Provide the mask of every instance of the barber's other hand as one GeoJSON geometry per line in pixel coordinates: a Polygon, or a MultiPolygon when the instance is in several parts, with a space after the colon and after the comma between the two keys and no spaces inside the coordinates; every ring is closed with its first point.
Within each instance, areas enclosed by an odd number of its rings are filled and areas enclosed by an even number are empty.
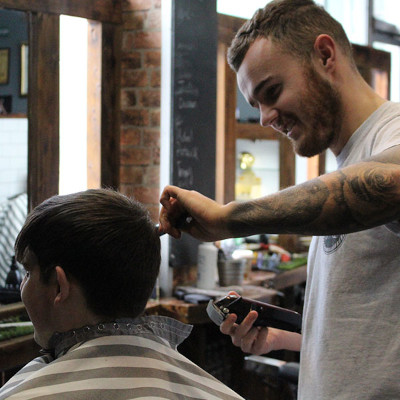
{"type": "MultiPolygon", "coordinates": [[[[301,334],[280,330],[275,328],[259,327],[254,327],[253,325],[257,318],[258,314],[255,310],[249,312],[240,325],[236,324],[237,316],[230,313],[220,326],[220,331],[224,334],[231,336],[232,342],[234,345],[241,348],[243,352],[258,355],[269,353],[271,351],[284,349],[292,351],[301,351],[301,334]]],[[[239,296],[236,292],[230,290],[229,295],[234,295],[239,296]]]]}
{"type": "Polygon", "coordinates": [[[220,326],[220,331],[223,333],[231,336],[232,342],[235,346],[240,347],[243,352],[257,355],[261,355],[277,349],[277,340],[280,331],[274,328],[258,327],[254,327],[253,324],[257,318],[258,314],[256,311],[250,311],[240,325],[235,323],[237,316],[234,314],[229,314],[222,324],[220,326]]]}
{"type": "Polygon", "coordinates": [[[160,198],[160,202],[162,206],[159,219],[162,231],[169,234],[175,238],[180,238],[182,231],[186,232],[198,239],[204,241],[214,241],[230,237],[229,233],[226,228],[226,210],[227,206],[221,206],[213,200],[206,197],[195,191],[191,191],[179,188],[175,186],[166,186],[163,191],[160,198]]]}

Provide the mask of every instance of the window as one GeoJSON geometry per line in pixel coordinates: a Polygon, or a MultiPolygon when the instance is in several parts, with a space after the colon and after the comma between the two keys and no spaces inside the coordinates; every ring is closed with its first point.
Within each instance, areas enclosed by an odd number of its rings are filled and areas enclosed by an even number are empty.
{"type": "Polygon", "coordinates": [[[62,15],[60,19],[60,161],[59,194],[65,194],[100,186],[100,135],[99,131],[100,109],[100,94],[98,90],[100,86],[101,65],[101,24],[91,21],[89,26],[88,20],[81,18],[62,15]]]}
{"type": "Polygon", "coordinates": [[[87,177],[86,168],[87,158],[86,154],[87,146],[87,132],[86,128],[87,120],[87,20],[63,15],[60,19],[60,170],[59,193],[64,194],[87,189],[87,177]]]}

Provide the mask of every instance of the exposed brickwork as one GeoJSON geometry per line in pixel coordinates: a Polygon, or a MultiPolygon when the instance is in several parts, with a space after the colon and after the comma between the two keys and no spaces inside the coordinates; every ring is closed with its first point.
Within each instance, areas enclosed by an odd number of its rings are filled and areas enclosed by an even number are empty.
{"type": "Polygon", "coordinates": [[[143,183],[143,174],[144,170],[142,167],[132,166],[121,166],[120,171],[120,182],[123,184],[134,184],[139,185],[143,183]]]}
{"type": "Polygon", "coordinates": [[[161,85],[161,71],[152,71],[151,79],[150,82],[150,86],[153,87],[160,87],[161,85]]]}
{"type": "MultiPolygon", "coordinates": [[[[123,126],[127,126],[127,125],[140,127],[138,126],[148,126],[149,124],[149,112],[147,109],[143,109],[143,106],[142,109],[136,109],[124,108],[126,109],[121,111],[121,119],[123,126]]],[[[152,116],[152,121],[153,119],[153,114],[152,116]]]]}
{"type": "Polygon", "coordinates": [[[129,145],[136,146],[140,145],[141,135],[141,130],[136,128],[126,127],[121,130],[120,142],[121,140],[121,145],[129,145]]]}
{"type": "Polygon", "coordinates": [[[139,69],[141,66],[141,53],[139,52],[125,52],[122,57],[122,70],[139,69]]]}
{"type": "Polygon", "coordinates": [[[121,166],[139,165],[144,166],[150,165],[152,161],[151,158],[153,155],[153,149],[149,148],[145,148],[141,147],[139,148],[131,146],[122,146],[120,155],[121,161],[121,166]]]}
{"type": "Polygon", "coordinates": [[[150,90],[144,90],[140,92],[140,105],[144,107],[147,107],[156,108],[160,107],[160,93],[159,89],[154,89],[150,90]]]}
{"type": "MultiPolygon", "coordinates": [[[[120,187],[121,192],[133,197],[145,204],[153,220],[157,222],[159,213],[160,177],[160,148],[161,50],[161,0],[122,0],[124,29],[122,41],[121,108],[121,144],[120,187]]],[[[173,285],[181,284],[195,284],[198,269],[194,266],[189,268],[174,268],[173,285]]]]}
{"type": "Polygon", "coordinates": [[[160,166],[160,103],[161,95],[160,91],[161,81],[161,0],[122,0],[124,30],[122,40],[121,102],[121,159],[120,172],[121,192],[134,197],[145,204],[149,210],[154,220],[158,219],[158,203],[160,191],[159,184],[160,166]]]}
{"type": "Polygon", "coordinates": [[[150,51],[145,53],[145,60],[144,60],[146,68],[159,67],[161,66],[161,55],[159,51],[150,51]]]}
{"type": "Polygon", "coordinates": [[[131,89],[122,89],[121,92],[121,107],[124,109],[130,107],[136,106],[137,103],[136,98],[136,91],[131,89]]]}

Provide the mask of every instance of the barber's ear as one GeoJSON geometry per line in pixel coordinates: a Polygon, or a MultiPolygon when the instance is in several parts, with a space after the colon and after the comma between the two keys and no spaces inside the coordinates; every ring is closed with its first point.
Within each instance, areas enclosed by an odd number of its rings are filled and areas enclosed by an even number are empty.
{"type": "Polygon", "coordinates": [[[54,303],[57,304],[61,303],[67,299],[69,295],[70,291],[70,287],[71,285],[62,267],[56,265],[55,270],[56,274],[56,278],[58,285],[58,291],[54,300],[54,303]]]}
{"type": "Polygon", "coordinates": [[[315,39],[314,46],[314,50],[316,59],[320,67],[325,70],[329,71],[333,69],[336,61],[336,45],[332,37],[326,34],[321,34],[315,39]]]}

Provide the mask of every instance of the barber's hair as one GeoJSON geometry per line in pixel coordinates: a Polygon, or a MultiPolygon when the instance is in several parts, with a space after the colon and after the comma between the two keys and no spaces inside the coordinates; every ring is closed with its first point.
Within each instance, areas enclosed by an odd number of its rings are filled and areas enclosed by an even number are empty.
{"type": "Polygon", "coordinates": [[[274,0],[261,9],[257,10],[251,19],[244,23],[235,36],[228,51],[228,62],[232,69],[237,72],[251,44],[260,37],[271,39],[274,43],[279,44],[282,50],[297,57],[305,62],[311,61],[314,42],[318,35],[326,34],[332,37],[345,55],[349,58],[350,63],[354,65],[351,45],[341,24],[332,17],[323,7],[316,4],[311,0],[274,0]]]}
{"type": "Polygon", "coordinates": [[[33,252],[38,260],[42,281],[47,284],[56,266],[61,266],[69,279],[76,281],[82,289],[89,309],[98,315],[112,319],[119,317],[136,317],[142,313],[154,287],[159,272],[160,260],[160,240],[156,229],[146,209],[137,201],[112,190],[104,189],[94,189],[67,195],[53,196],[36,207],[28,216],[15,242],[16,259],[21,262],[27,250],[33,252]]]}

